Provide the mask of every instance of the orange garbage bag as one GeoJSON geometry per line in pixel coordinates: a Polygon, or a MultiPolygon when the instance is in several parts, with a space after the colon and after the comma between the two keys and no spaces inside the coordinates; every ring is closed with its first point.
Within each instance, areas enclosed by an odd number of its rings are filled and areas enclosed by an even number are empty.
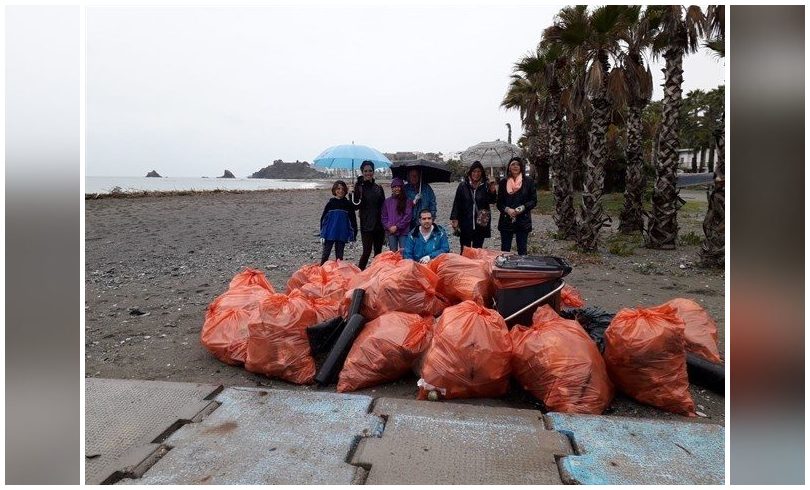
{"type": "Polygon", "coordinates": [[[426,399],[429,391],[437,391],[441,397],[449,399],[457,398],[498,397],[507,392],[511,367],[512,343],[505,321],[495,310],[485,308],[472,301],[465,301],[445,310],[434,327],[432,339],[422,361],[418,399],[426,399]]]}
{"type": "Polygon", "coordinates": [[[337,392],[347,392],[398,380],[409,372],[414,362],[425,350],[429,339],[428,332],[433,322],[433,317],[399,312],[389,312],[366,324],[353,344],[340,373],[337,388],[337,392]]]}
{"type": "Polygon", "coordinates": [[[267,280],[265,275],[262,271],[250,268],[245,268],[245,270],[234,277],[229,284],[229,288],[233,288],[238,286],[253,285],[258,285],[272,293],[276,292],[271,284],[267,280]]]}
{"type": "Polygon", "coordinates": [[[706,310],[693,300],[682,298],[676,298],[664,304],[675,308],[677,316],[685,322],[685,336],[686,350],[710,362],[717,363],[722,362],[717,344],[717,325],[706,310]]]}
{"type": "Polygon", "coordinates": [[[313,382],[316,370],[315,362],[311,355],[306,329],[316,323],[316,314],[310,305],[304,298],[279,294],[274,294],[260,303],[258,320],[248,324],[249,335],[245,368],[249,371],[279,378],[297,384],[307,384],[313,382]]]}
{"type": "Polygon", "coordinates": [[[308,295],[301,290],[293,290],[289,295],[291,298],[296,297],[300,297],[306,300],[312,308],[316,315],[316,324],[336,317],[341,316],[341,304],[339,300],[335,300],[327,297],[325,298],[313,297],[308,295]]]}
{"type": "MultiPolygon", "coordinates": [[[[363,283],[359,283],[355,287],[364,289],[365,293],[361,313],[366,319],[371,320],[391,311],[432,315],[443,308],[444,304],[436,292],[438,276],[426,266],[409,259],[403,259],[394,264],[378,268],[375,274],[363,283]]],[[[343,306],[347,306],[351,299],[353,288],[345,294],[343,306]]],[[[356,277],[364,276],[367,270],[356,277]]]]}
{"type": "Polygon", "coordinates": [[[579,292],[574,287],[567,283],[561,290],[561,300],[562,306],[573,308],[580,308],[585,306],[585,302],[579,292]]]}
{"type": "Polygon", "coordinates": [[[351,278],[361,271],[353,264],[339,260],[337,261],[328,261],[322,266],[315,264],[311,264],[303,266],[295,272],[287,282],[286,293],[288,294],[295,290],[299,290],[310,299],[325,299],[335,302],[341,302],[348,288],[351,278]]]}
{"type": "Polygon", "coordinates": [[[536,398],[542,401],[549,410],[566,413],[601,414],[609,406],[614,394],[614,388],[608,376],[605,363],[596,345],[576,321],[563,319],[548,305],[544,305],[535,312],[532,326],[528,328],[518,325],[510,331],[513,345],[512,372],[522,386],[536,398]]]}
{"type": "Polygon", "coordinates": [[[318,264],[308,264],[301,267],[292,274],[286,285],[286,292],[288,295],[291,291],[311,282],[325,282],[325,280],[322,267],[318,264]]]}
{"type": "Polygon", "coordinates": [[[605,332],[605,345],[604,356],[610,377],[620,390],[639,401],[667,411],[695,417],[694,403],[689,392],[689,382],[686,367],[686,355],[684,345],[684,322],[678,317],[675,309],[670,306],[664,305],[645,309],[623,309],[618,312],[605,332]]]}
{"type": "Polygon", "coordinates": [[[468,300],[474,301],[484,306],[491,306],[492,299],[494,292],[488,265],[484,260],[471,259],[454,253],[444,253],[429,262],[428,267],[438,276],[437,291],[453,304],[468,300]]]}
{"type": "Polygon", "coordinates": [[[510,252],[505,252],[488,249],[481,248],[465,247],[461,255],[468,258],[476,260],[483,260],[487,262],[491,266],[495,259],[499,256],[504,254],[508,254],[510,252]]]}
{"type": "Polygon", "coordinates": [[[356,288],[361,284],[365,283],[372,279],[378,274],[395,266],[404,259],[399,251],[395,252],[387,251],[376,256],[368,267],[364,270],[352,277],[348,286],[349,291],[356,288]]]}
{"type": "Polygon", "coordinates": [[[353,277],[362,271],[353,263],[341,260],[337,260],[331,261],[331,260],[324,263],[322,267],[325,273],[329,276],[331,280],[337,280],[338,278],[348,286],[348,283],[353,277]]]}
{"type": "Polygon", "coordinates": [[[243,364],[245,360],[246,346],[248,335],[248,323],[257,318],[260,302],[272,295],[270,291],[259,285],[253,285],[237,286],[233,287],[218,297],[208,306],[200,339],[202,344],[216,357],[223,362],[234,365],[243,364]]]}

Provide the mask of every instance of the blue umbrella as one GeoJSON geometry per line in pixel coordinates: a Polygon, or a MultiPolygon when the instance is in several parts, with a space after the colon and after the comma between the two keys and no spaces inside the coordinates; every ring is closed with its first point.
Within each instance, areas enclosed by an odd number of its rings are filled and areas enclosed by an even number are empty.
{"type": "Polygon", "coordinates": [[[331,147],[325,150],[313,160],[315,165],[326,168],[349,169],[354,173],[354,168],[366,160],[372,161],[375,165],[375,169],[390,167],[391,163],[387,157],[375,149],[367,146],[351,144],[352,145],[339,145],[331,147]]]}

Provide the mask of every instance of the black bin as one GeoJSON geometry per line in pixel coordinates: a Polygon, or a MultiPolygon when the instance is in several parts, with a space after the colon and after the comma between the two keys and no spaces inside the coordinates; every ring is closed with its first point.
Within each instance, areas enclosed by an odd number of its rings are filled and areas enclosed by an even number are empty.
{"type": "Polygon", "coordinates": [[[531,325],[531,318],[536,309],[547,303],[559,312],[560,308],[560,288],[563,283],[562,277],[568,275],[572,269],[564,259],[551,256],[511,256],[505,255],[497,258],[494,263],[492,273],[496,283],[495,298],[497,311],[506,319],[509,327],[516,324],[531,325]],[[537,300],[553,292],[549,297],[542,301],[537,300]],[[519,314],[514,313],[527,308],[519,314]]]}

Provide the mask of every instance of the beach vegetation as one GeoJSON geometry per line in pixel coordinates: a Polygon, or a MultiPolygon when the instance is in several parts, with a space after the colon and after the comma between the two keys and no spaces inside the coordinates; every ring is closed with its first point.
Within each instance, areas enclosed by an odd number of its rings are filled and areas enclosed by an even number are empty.
{"type": "MultiPolygon", "coordinates": [[[[717,164],[713,167],[714,175],[713,185],[708,200],[708,205],[706,215],[703,222],[703,227],[705,238],[701,246],[699,262],[701,266],[710,267],[720,267],[724,266],[725,248],[725,165],[724,159],[725,149],[724,129],[725,123],[724,95],[724,91],[716,93],[708,92],[709,106],[718,117],[714,119],[713,114],[709,114],[709,124],[714,124],[712,134],[717,152],[717,164]]],[[[715,53],[716,57],[721,61],[725,56],[725,33],[724,5],[713,5],[708,8],[706,18],[707,30],[709,37],[706,47],[715,53]]]]}
{"type": "MultiPolygon", "coordinates": [[[[721,159],[724,143],[721,128],[724,121],[724,86],[710,91],[694,90],[682,97],[683,57],[697,51],[701,40],[722,59],[724,52],[724,7],[710,5],[705,13],[697,6],[607,6],[592,8],[585,6],[564,6],[544,31],[537,46],[514,64],[511,81],[501,106],[519,110],[524,128],[522,140],[530,163],[541,173],[550,169],[550,191],[538,186],[539,209],[546,205],[558,228],[554,236],[575,240],[580,252],[593,252],[599,249],[600,230],[612,222],[609,216],[618,217],[618,230],[635,238],[643,230],[645,247],[662,249],[673,248],[678,244],[677,213],[696,207],[680,198],[677,188],[678,150],[683,144],[694,149],[693,171],[703,171],[708,160],[708,171],[723,170],[721,159]],[[653,80],[649,59],[664,58],[664,99],[652,102],[653,80]],[[614,199],[617,190],[624,191],[619,200],[614,199]]],[[[725,229],[718,215],[707,218],[703,228],[725,229]]],[[[722,208],[720,189],[713,207],[722,208]]],[[[724,240],[717,240],[714,249],[723,249],[724,240]]]]}

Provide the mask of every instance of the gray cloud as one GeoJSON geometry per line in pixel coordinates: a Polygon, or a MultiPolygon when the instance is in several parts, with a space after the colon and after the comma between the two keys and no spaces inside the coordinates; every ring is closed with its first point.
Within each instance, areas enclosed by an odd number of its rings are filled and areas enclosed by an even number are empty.
{"type": "MultiPolygon", "coordinates": [[[[87,82],[86,167],[88,175],[141,175],[155,167],[163,175],[181,176],[220,175],[224,167],[244,176],[276,159],[311,161],[324,148],[353,141],[385,151],[459,151],[482,140],[506,139],[506,123],[512,123],[515,141],[521,132],[518,113],[499,108],[514,61],[533,48],[559,7],[363,7],[345,8],[305,7],[87,7],[87,82]]],[[[684,88],[711,88],[722,82],[723,66],[706,54],[686,58],[684,88]]],[[[652,74],[660,81],[662,74],[657,67],[652,74]]]]}

